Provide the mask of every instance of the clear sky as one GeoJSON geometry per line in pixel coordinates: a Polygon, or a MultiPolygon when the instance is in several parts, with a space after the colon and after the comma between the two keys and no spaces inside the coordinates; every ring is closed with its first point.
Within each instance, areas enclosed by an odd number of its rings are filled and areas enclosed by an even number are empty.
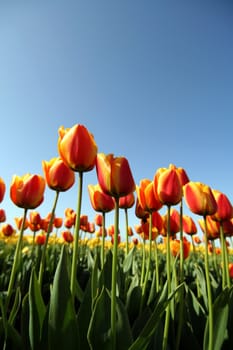
{"type": "MultiPolygon", "coordinates": [[[[225,193],[233,201],[232,124],[233,106],[233,3],[229,0],[179,0],[175,1],[161,0],[97,0],[78,1],[74,0],[18,1],[0,1],[0,147],[1,151],[0,174],[7,186],[5,198],[0,206],[6,210],[7,222],[13,222],[13,218],[22,215],[22,209],[16,207],[11,201],[9,195],[10,182],[14,174],[38,173],[43,175],[41,162],[58,156],[57,143],[59,126],[70,127],[77,123],[84,124],[94,135],[99,152],[112,153],[116,156],[125,156],[129,162],[137,185],[143,177],[152,179],[158,167],[168,167],[170,163],[184,168],[192,181],[199,181],[225,193]]],[[[87,189],[88,183],[97,184],[96,171],[84,174],[82,213],[88,215],[91,222],[95,215],[90,205],[87,189]]],[[[57,216],[62,216],[66,207],[76,208],[77,182],[69,192],[61,194],[57,209],[57,216]]],[[[55,193],[46,188],[45,199],[38,209],[43,217],[51,210],[55,193]]],[[[129,213],[132,226],[140,221],[134,216],[134,208],[129,213]]],[[[120,225],[124,223],[123,213],[120,218],[120,225]]],[[[109,214],[109,224],[114,220],[109,214]]],[[[185,214],[191,213],[185,208],[185,214]]]]}

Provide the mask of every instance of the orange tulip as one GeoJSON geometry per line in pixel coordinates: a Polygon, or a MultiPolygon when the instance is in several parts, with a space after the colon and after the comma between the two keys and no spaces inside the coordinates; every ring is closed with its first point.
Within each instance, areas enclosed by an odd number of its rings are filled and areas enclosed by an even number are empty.
{"type": "Polygon", "coordinates": [[[213,215],[217,210],[217,204],[211,189],[210,187],[202,183],[198,182],[188,182],[184,187],[184,197],[187,205],[192,212],[196,214],[204,216],[209,215],[213,215]]]}
{"type": "Polygon", "coordinates": [[[72,243],[74,239],[74,238],[71,232],[67,230],[68,231],[63,231],[62,234],[63,240],[68,243],[72,243]]]}
{"type": "Polygon", "coordinates": [[[215,190],[212,190],[212,192],[216,201],[217,205],[217,211],[212,215],[212,219],[215,220],[222,222],[223,221],[230,220],[233,216],[233,208],[231,203],[227,196],[219,191],[215,190]]]}
{"type": "Polygon", "coordinates": [[[44,198],[45,185],[45,181],[43,177],[39,175],[27,174],[21,177],[14,174],[10,188],[10,197],[14,204],[21,208],[28,209],[33,209],[39,206],[43,202],[44,198]]]}
{"type": "Polygon", "coordinates": [[[150,212],[160,210],[163,205],[159,198],[157,193],[154,189],[154,183],[148,179],[143,179],[142,181],[141,179],[139,186],[136,186],[136,189],[139,202],[143,210],[146,211],[150,212]]]}
{"type": "Polygon", "coordinates": [[[44,245],[46,240],[46,235],[41,233],[42,234],[38,234],[35,238],[35,243],[40,246],[44,245]]]}
{"type": "Polygon", "coordinates": [[[135,184],[128,161],[125,157],[115,157],[111,154],[106,155],[100,152],[97,156],[96,165],[98,181],[103,191],[109,195],[115,197],[120,197],[128,195],[130,193],[135,191],[135,184]]]}
{"type": "Polygon", "coordinates": [[[228,268],[229,266],[229,272],[230,278],[233,278],[233,263],[229,263],[228,268]]]}
{"type": "Polygon", "coordinates": [[[47,184],[50,189],[61,192],[65,191],[71,188],[73,185],[75,181],[75,175],[73,171],[65,164],[61,158],[57,157],[58,158],[53,158],[49,161],[42,161],[42,165],[46,181],[47,184]]]}
{"type": "Polygon", "coordinates": [[[125,196],[121,197],[120,196],[119,203],[119,208],[124,209],[128,209],[132,208],[135,203],[135,197],[133,192],[125,196]]]}
{"type": "Polygon", "coordinates": [[[175,205],[179,203],[181,201],[182,197],[182,185],[180,181],[180,179],[177,173],[176,169],[172,168],[165,169],[167,168],[162,168],[158,169],[154,177],[153,184],[154,182],[154,190],[158,195],[159,200],[164,204],[167,205],[175,205]]]}
{"type": "Polygon", "coordinates": [[[63,223],[63,219],[60,217],[55,217],[53,221],[53,224],[56,229],[61,228],[63,223]]]}
{"type": "Polygon", "coordinates": [[[183,215],[183,230],[186,234],[191,235],[193,235],[197,233],[197,227],[194,221],[191,217],[187,215],[183,215]]]}
{"type": "Polygon", "coordinates": [[[207,233],[206,234],[208,239],[215,239],[219,238],[220,232],[220,226],[219,222],[216,221],[211,218],[211,216],[206,216],[206,218],[207,232],[205,232],[205,224],[203,219],[199,219],[198,222],[203,233],[207,233]]]}
{"type": "Polygon", "coordinates": [[[4,236],[8,237],[12,236],[15,232],[15,230],[11,224],[9,224],[5,223],[7,224],[3,224],[1,228],[1,230],[4,236]]]}
{"type": "Polygon", "coordinates": [[[6,214],[4,209],[0,209],[0,223],[7,221],[6,220],[6,214]]]}
{"type": "Polygon", "coordinates": [[[103,225],[103,216],[100,214],[96,214],[95,219],[95,224],[100,227],[104,226],[103,225]]]}
{"type": "MultiPolygon", "coordinates": [[[[171,240],[170,244],[171,252],[174,257],[178,256],[179,258],[180,254],[180,240],[176,239],[175,240],[171,240]]],[[[190,249],[190,242],[185,238],[183,238],[183,250],[184,254],[183,255],[185,260],[189,255],[190,249]]]]}
{"type": "Polygon", "coordinates": [[[1,177],[0,178],[0,202],[2,202],[5,194],[6,188],[5,183],[1,177]]]}
{"type": "MultiPolygon", "coordinates": [[[[23,222],[23,217],[15,217],[14,219],[17,229],[20,230],[23,222]]],[[[23,230],[26,230],[28,228],[29,224],[27,219],[26,218],[24,225],[23,230]]]]}
{"type": "Polygon", "coordinates": [[[109,212],[113,210],[115,206],[115,202],[113,198],[105,193],[104,193],[99,184],[95,184],[97,185],[88,185],[88,190],[91,203],[92,206],[95,211],[100,212],[109,212]]]}
{"type": "Polygon", "coordinates": [[[139,201],[138,196],[136,199],[135,214],[138,218],[142,219],[146,219],[145,220],[149,217],[149,212],[144,210],[140,204],[139,201]]]}
{"type": "Polygon", "coordinates": [[[190,181],[188,176],[186,172],[183,168],[179,167],[174,166],[176,165],[170,164],[169,167],[169,169],[173,169],[177,171],[176,172],[179,178],[181,185],[183,186],[190,181]]]}
{"type": "Polygon", "coordinates": [[[94,139],[93,135],[89,132],[85,126],[77,124],[70,128],[64,129],[64,127],[59,127],[59,134],[58,147],[59,153],[63,161],[73,170],[79,172],[87,172],[93,169],[95,165],[97,152],[97,146],[94,139]]]}
{"type": "MultiPolygon", "coordinates": [[[[173,236],[180,231],[180,215],[178,211],[176,209],[172,208],[171,207],[170,216],[170,232],[171,236],[173,236]]],[[[168,212],[164,215],[163,214],[164,231],[161,233],[166,236],[167,234],[167,230],[168,216],[168,212]]]]}

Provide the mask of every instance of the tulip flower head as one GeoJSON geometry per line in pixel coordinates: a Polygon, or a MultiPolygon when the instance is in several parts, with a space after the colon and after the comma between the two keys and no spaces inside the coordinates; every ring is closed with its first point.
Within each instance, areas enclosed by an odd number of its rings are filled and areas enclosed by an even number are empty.
{"type": "Polygon", "coordinates": [[[93,169],[95,165],[97,153],[97,146],[94,139],[93,135],[89,132],[85,126],[77,124],[70,128],[64,129],[64,127],[59,127],[59,134],[58,147],[59,153],[62,159],[66,164],[69,167],[74,171],[79,172],[87,172],[93,169]]]}
{"type": "Polygon", "coordinates": [[[14,174],[10,187],[10,197],[14,204],[21,208],[28,209],[34,209],[40,205],[44,201],[45,182],[44,178],[39,175],[35,175],[27,174],[21,177],[14,174]]]}
{"type": "Polygon", "coordinates": [[[109,212],[113,210],[115,206],[115,203],[114,198],[103,192],[103,191],[99,184],[95,185],[90,185],[92,184],[88,185],[88,190],[91,203],[92,206],[95,211],[100,212],[109,212]]]}
{"type": "Polygon", "coordinates": [[[98,180],[101,187],[104,192],[113,197],[120,197],[125,196],[132,192],[134,192],[136,187],[128,161],[125,157],[115,157],[111,154],[106,155],[102,153],[98,153],[96,161],[96,167],[98,180]]]}
{"type": "Polygon", "coordinates": [[[221,192],[216,190],[212,190],[212,192],[216,201],[217,205],[217,211],[212,215],[212,219],[215,220],[216,220],[221,222],[229,220],[233,217],[233,208],[231,203],[229,199],[225,194],[221,192]]]}
{"type": "Polygon", "coordinates": [[[184,195],[185,201],[190,210],[194,213],[198,215],[206,216],[207,215],[213,215],[217,210],[217,204],[211,189],[210,187],[202,183],[198,182],[189,182],[183,187],[184,191],[184,195]]]}
{"type": "Polygon", "coordinates": [[[0,178],[0,203],[3,201],[6,189],[5,183],[1,177],[0,178]]]}
{"type": "Polygon", "coordinates": [[[75,181],[75,175],[73,171],[64,163],[62,159],[58,157],[59,158],[53,158],[49,161],[42,161],[42,165],[46,181],[49,188],[56,191],[62,192],[66,191],[72,187],[75,181]]]}

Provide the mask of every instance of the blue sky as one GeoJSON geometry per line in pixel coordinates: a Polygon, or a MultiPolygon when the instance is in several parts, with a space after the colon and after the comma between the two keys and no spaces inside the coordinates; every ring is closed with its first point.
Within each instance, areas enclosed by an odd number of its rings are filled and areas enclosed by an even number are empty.
{"type": "MultiPolygon", "coordinates": [[[[233,100],[233,5],[231,1],[152,0],[144,1],[133,0],[47,1],[0,1],[0,105],[1,127],[0,147],[1,151],[0,174],[7,186],[6,195],[0,206],[6,210],[8,221],[13,222],[13,218],[22,215],[22,210],[14,205],[9,198],[10,182],[14,174],[36,173],[43,174],[41,162],[57,156],[58,127],[70,127],[77,123],[83,124],[93,133],[100,152],[113,153],[117,156],[124,156],[128,159],[137,185],[143,177],[152,179],[158,167],[168,167],[170,163],[184,168],[192,181],[200,181],[225,193],[233,201],[232,128],[233,100]]],[[[89,183],[97,183],[95,170],[85,174],[82,208],[82,212],[88,214],[91,222],[95,214],[90,205],[87,189],[89,183]]],[[[62,216],[66,207],[76,208],[77,182],[69,192],[61,194],[57,209],[57,216],[62,216]]],[[[55,193],[47,188],[43,204],[38,209],[44,217],[51,209],[55,193]]],[[[131,226],[139,222],[132,209],[129,213],[131,226]]],[[[114,220],[108,215],[109,224],[114,220]]],[[[125,224],[122,213],[121,225],[125,224]]],[[[186,215],[191,213],[185,208],[186,215]]]]}

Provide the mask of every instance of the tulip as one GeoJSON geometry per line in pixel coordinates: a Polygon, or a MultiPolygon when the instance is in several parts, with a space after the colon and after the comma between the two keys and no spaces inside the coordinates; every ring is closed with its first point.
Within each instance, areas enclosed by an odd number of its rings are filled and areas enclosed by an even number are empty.
{"type": "Polygon", "coordinates": [[[0,203],[3,201],[6,189],[5,183],[1,177],[0,178],[0,203]]]}
{"type": "Polygon", "coordinates": [[[74,238],[70,231],[66,230],[67,231],[63,231],[62,234],[63,240],[68,243],[72,243],[74,239],[74,238]]]}
{"type": "MultiPolygon", "coordinates": [[[[171,252],[174,257],[180,256],[180,243],[178,239],[174,239],[176,240],[171,240],[170,244],[171,246],[171,252]]],[[[190,248],[190,244],[187,239],[184,238],[183,240],[184,258],[185,259],[189,256],[190,248]]]]}
{"type": "Polygon", "coordinates": [[[60,217],[55,217],[53,221],[53,224],[56,229],[58,229],[62,227],[63,223],[63,219],[60,217]]]}
{"type": "Polygon", "coordinates": [[[61,158],[57,157],[58,158],[53,158],[49,161],[42,161],[42,165],[46,181],[49,188],[53,190],[61,192],[66,191],[72,187],[75,181],[75,176],[73,171],[65,164],[61,158]]]}
{"type": "Polygon", "coordinates": [[[4,224],[3,224],[1,228],[1,230],[3,234],[5,237],[9,237],[13,235],[16,232],[12,225],[8,223],[4,224]]]}
{"type": "Polygon", "coordinates": [[[94,210],[98,212],[109,212],[113,210],[115,206],[115,202],[113,198],[105,193],[104,193],[99,184],[95,185],[88,185],[89,196],[90,198],[91,204],[94,210]]]}
{"type": "Polygon", "coordinates": [[[39,175],[33,175],[27,174],[21,177],[14,174],[10,188],[10,197],[14,204],[21,208],[28,209],[34,209],[40,205],[43,202],[44,198],[45,185],[45,181],[43,177],[39,175]]]}
{"type": "Polygon", "coordinates": [[[46,240],[46,235],[42,233],[40,234],[38,234],[35,238],[35,243],[40,246],[43,246],[45,244],[46,240]]]}
{"type": "Polygon", "coordinates": [[[209,215],[213,215],[217,210],[217,204],[212,191],[210,187],[202,183],[198,182],[188,182],[184,187],[184,197],[187,205],[191,211],[195,214],[205,216],[209,215]]]}
{"type": "Polygon", "coordinates": [[[60,156],[67,166],[71,168],[74,171],[79,173],[78,191],[78,195],[76,215],[77,220],[75,220],[74,235],[74,243],[72,259],[71,270],[70,286],[72,298],[74,302],[75,292],[75,287],[77,271],[77,266],[79,250],[78,251],[79,241],[80,221],[81,207],[82,197],[83,177],[83,173],[90,171],[94,168],[96,164],[97,150],[97,146],[94,139],[93,135],[89,132],[85,126],[77,124],[70,128],[65,129],[61,126],[59,130],[58,149],[60,156]]]}
{"type": "Polygon", "coordinates": [[[64,127],[59,127],[59,134],[58,147],[59,153],[64,162],[73,170],[77,172],[86,172],[90,171],[94,168],[96,160],[97,150],[97,146],[94,139],[93,135],[89,132],[85,126],[77,124],[70,128],[64,129],[64,127]]]}
{"type": "Polygon", "coordinates": [[[183,215],[183,229],[185,233],[191,236],[196,234],[197,232],[197,227],[194,221],[191,217],[187,215],[183,215]]]}
{"type": "Polygon", "coordinates": [[[184,193],[184,197],[187,205],[192,212],[199,215],[202,215],[204,219],[205,244],[205,271],[207,286],[208,305],[209,315],[209,320],[208,324],[209,328],[209,349],[213,349],[213,317],[212,294],[210,280],[209,269],[208,246],[208,238],[207,219],[207,215],[213,215],[217,210],[217,204],[212,191],[210,187],[202,183],[198,182],[189,182],[183,187],[184,193]]]}
{"type": "Polygon", "coordinates": [[[153,184],[154,182],[154,190],[158,195],[159,200],[164,204],[169,206],[178,204],[181,201],[182,197],[182,185],[180,181],[180,179],[175,169],[171,168],[165,169],[165,170],[162,168],[158,169],[154,177],[153,184]]]}
{"type": "Polygon", "coordinates": [[[115,220],[114,227],[115,225],[113,243],[114,241],[113,250],[112,277],[111,302],[111,326],[112,344],[112,348],[115,349],[116,345],[116,298],[117,260],[118,240],[119,218],[119,198],[135,191],[136,186],[134,181],[128,161],[125,157],[115,157],[111,154],[106,155],[103,153],[98,153],[96,160],[96,168],[98,181],[103,191],[107,194],[114,197],[116,202],[115,207],[115,220]]]}
{"type": "Polygon", "coordinates": [[[6,220],[6,214],[4,209],[0,209],[0,223],[7,221],[6,220]]]}
{"type": "Polygon", "coordinates": [[[102,227],[103,225],[103,218],[101,214],[96,214],[95,219],[95,223],[97,226],[102,227]]]}
{"type": "Polygon", "coordinates": [[[111,154],[106,155],[100,152],[97,156],[96,165],[97,175],[99,183],[103,191],[109,195],[115,197],[113,198],[118,198],[129,194],[135,191],[135,184],[128,161],[125,157],[115,157],[111,154]]]}

